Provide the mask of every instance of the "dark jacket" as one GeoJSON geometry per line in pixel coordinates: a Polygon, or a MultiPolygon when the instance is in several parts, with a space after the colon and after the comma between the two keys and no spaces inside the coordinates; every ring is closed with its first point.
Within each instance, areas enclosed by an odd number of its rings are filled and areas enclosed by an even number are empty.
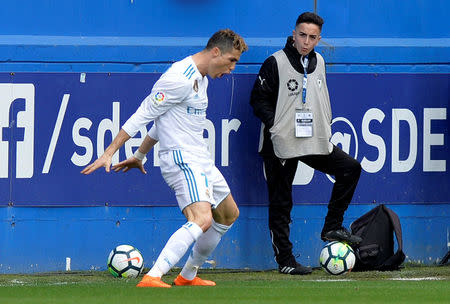
{"type": "MultiPolygon", "coordinates": [[[[278,95],[279,87],[279,79],[277,63],[274,57],[270,55],[264,62],[255,81],[251,94],[250,103],[253,108],[254,114],[265,124],[264,133],[264,139],[262,148],[260,152],[263,155],[274,155],[270,132],[269,129],[273,126],[278,95]]],[[[288,58],[290,63],[298,73],[304,74],[304,70],[300,60],[301,60],[301,56],[297,50],[293,45],[294,42],[292,36],[288,36],[285,47],[283,49],[288,58]]],[[[315,71],[317,63],[316,53],[312,50],[309,55],[309,64],[306,72],[309,74],[315,71]]]]}

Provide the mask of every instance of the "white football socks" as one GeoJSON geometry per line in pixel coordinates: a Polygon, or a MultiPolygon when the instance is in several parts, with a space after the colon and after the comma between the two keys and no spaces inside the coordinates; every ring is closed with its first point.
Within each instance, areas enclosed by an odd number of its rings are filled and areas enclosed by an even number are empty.
{"type": "Polygon", "coordinates": [[[161,252],[156,262],[147,274],[148,275],[154,277],[161,277],[169,271],[184,255],[188,249],[203,233],[202,229],[196,224],[192,222],[187,222],[172,235],[167,242],[165,246],[161,252]]]}
{"type": "Polygon", "coordinates": [[[186,263],[181,272],[181,276],[188,280],[193,280],[197,274],[198,268],[203,265],[206,260],[214,250],[217,246],[220,241],[222,236],[230,229],[232,225],[228,226],[222,224],[216,223],[214,220],[211,227],[204,233],[200,236],[196,242],[186,263]]]}

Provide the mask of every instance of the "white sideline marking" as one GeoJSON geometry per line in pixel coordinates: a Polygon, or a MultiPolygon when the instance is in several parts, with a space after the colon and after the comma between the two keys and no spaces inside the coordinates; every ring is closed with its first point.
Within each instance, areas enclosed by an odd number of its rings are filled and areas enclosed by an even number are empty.
{"type": "Polygon", "coordinates": [[[55,150],[62,124],[65,114],[70,96],[70,94],[64,94],[61,104],[56,123],[53,132],[51,140],[48,151],[43,168],[42,173],[47,174],[49,171],[55,150]]]}
{"type": "Polygon", "coordinates": [[[0,287],[5,287],[21,285],[22,286],[26,284],[26,282],[15,279],[12,280],[8,283],[4,283],[0,284],[0,287]]]}
{"type": "MultiPolygon", "coordinates": [[[[23,286],[29,286],[36,285],[36,283],[32,282],[26,282],[15,279],[14,279],[7,283],[0,284],[0,287],[7,287],[20,285],[23,286]]],[[[71,284],[77,284],[81,282],[70,282],[64,281],[62,282],[54,282],[44,283],[41,285],[50,286],[66,285],[71,284]]]]}
{"type": "Polygon", "coordinates": [[[303,281],[318,282],[345,282],[356,281],[358,280],[350,279],[319,279],[315,280],[305,280],[303,281]]]}
{"type": "Polygon", "coordinates": [[[54,283],[50,283],[46,284],[51,286],[54,285],[58,286],[56,285],[68,285],[70,283],[72,284],[77,282],[55,282],[54,283]]]}
{"type": "MultiPolygon", "coordinates": [[[[445,278],[435,277],[419,277],[415,278],[387,278],[384,280],[401,281],[429,281],[442,280],[445,278]]],[[[318,279],[316,280],[306,280],[304,281],[317,282],[342,282],[359,281],[355,279],[318,279]]]]}
{"type": "Polygon", "coordinates": [[[388,280],[408,281],[426,281],[439,280],[443,280],[443,278],[435,277],[422,277],[420,278],[389,278],[388,280]]]}

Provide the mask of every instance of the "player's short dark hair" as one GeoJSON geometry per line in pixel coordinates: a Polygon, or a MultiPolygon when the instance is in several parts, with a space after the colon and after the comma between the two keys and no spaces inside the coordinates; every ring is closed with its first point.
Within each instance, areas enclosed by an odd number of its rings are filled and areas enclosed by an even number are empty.
{"type": "Polygon", "coordinates": [[[240,35],[229,29],[222,29],[213,34],[208,41],[206,48],[207,50],[211,50],[212,48],[217,47],[224,53],[231,52],[233,48],[240,51],[241,53],[247,51],[248,47],[244,40],[240,35]]]}
{"type": "Polygon", "coordinates": [[[300,15],[299,16],[296,22],[296,26],[300,24],[301,23],[309,23],[316,24],[322,31],[322,25],[324,24],[324,20],[318,15],[314,13],[310,12],[305,12],[300,15]]]}

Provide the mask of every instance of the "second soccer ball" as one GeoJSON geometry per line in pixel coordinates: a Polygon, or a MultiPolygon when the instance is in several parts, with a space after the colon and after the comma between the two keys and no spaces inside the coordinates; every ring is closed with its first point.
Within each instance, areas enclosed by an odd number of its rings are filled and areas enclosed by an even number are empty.
{"type": "Polygon", "coordinates": [[[348,244],[336,241],[334,241],[325,245],[322,250],[320,256],[320,264],[325,271],[333,275],[339,275],[344,274],[350,271],[354,267],[356,258],[352,248],[348,244]]]}

